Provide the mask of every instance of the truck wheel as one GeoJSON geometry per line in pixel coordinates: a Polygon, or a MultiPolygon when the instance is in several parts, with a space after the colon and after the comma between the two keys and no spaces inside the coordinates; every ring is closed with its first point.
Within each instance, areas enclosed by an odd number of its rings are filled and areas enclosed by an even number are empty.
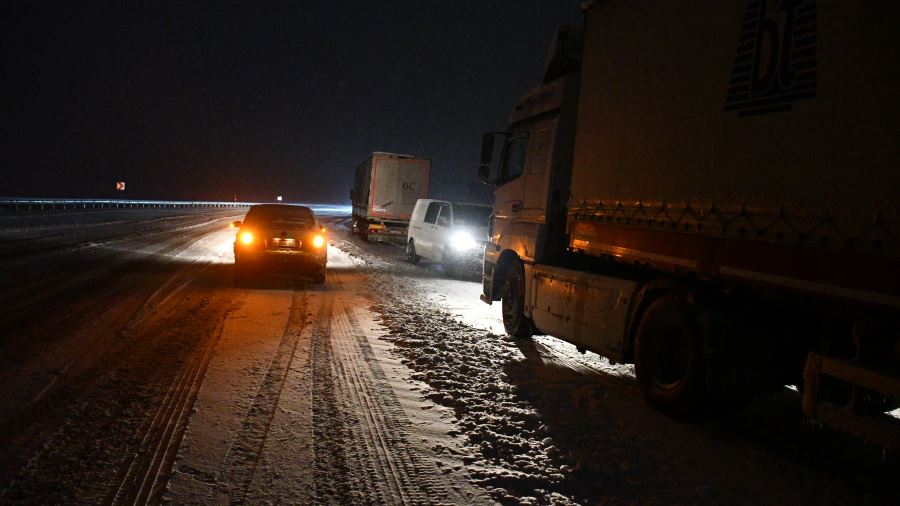
{"type": "Polygon", "coordinates": [[[502,311],[504,327],[508,334],[519,339],[529,339],[532,335],[532,321],[524,314],[525,290],[525,280],[523,264],[517,259],[513,259],[506,268],[501,289],[502,311]]]}
{"type": "Polygon", "coordinates": [[[406,253],[408,261],[412,264],[418,264],[421,258],[421,257],[416,254],[416,250],[415,247],[414,242],[411,238],[407,245],[406,249],[406,253]]]}
{"type": "Polygon", "coordinates": [[[706,391],[704,367],[704,353],[702,332],[691,307],[682,299],[674,295],[665,295],[652,302],[643,315],[637,330],[635,349],[635,371],[639,386],[646,402],[657,409],[673,416],[687,416],[694,413],[704,399],[706,391]]]}

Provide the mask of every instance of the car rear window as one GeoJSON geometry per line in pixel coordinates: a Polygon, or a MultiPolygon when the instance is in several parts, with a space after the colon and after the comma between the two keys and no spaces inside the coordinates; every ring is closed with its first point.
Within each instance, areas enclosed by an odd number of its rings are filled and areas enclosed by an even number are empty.
{"type": "Polygon", "coordinates": [[[314,227],[316,223],[315,215],[309,208],[298,206],[259,206],[257,207],[251,207],[244,221],[249,224],[258,224],[262,223],[271,224],[279,224],[300,225],[310,227],[314,227]]]}

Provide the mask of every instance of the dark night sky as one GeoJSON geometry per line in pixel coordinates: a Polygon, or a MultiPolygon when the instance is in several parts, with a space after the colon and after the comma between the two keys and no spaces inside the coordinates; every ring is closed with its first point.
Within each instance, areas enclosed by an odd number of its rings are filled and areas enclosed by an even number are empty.
{"type": "Polygon", "coordinates": [[[547,50],[558,24],[581,24],[578,0],[335,1],[297,1],[277,2],[59,2],[4,2],[2,8],[2,166],[4,174],[0,196],[157,198],[269,200],[282,193],[289,200],[312,202],[346,202],[354,167],[375,149],[432,157],[432,195],[473,200],[489,195],[475,178],[481,132],[504,127],[512,102],[541,79],[547,50]],[[113,191],[114,181],[124,179],[129,185],[125,194],[113,191]]]}

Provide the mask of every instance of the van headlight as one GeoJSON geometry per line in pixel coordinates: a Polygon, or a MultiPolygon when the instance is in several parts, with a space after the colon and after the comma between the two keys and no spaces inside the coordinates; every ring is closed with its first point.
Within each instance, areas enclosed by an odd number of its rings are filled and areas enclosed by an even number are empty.
{"type": "Polygon", "coordinates": [[[460,231],[455,234],[452,238],[451,245],[456,251],[464,251],[478,248],[479,244],[472,237],[468,232],[460,231]]]}

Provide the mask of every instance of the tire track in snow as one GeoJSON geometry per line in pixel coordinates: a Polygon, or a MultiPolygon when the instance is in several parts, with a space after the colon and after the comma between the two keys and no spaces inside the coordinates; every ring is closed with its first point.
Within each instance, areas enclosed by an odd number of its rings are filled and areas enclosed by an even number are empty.
{"type": "Polygon", "coordinates": [[[332,365],[333,355],[331,335],[332,327],[331,318],[334,300],[333,296],[327,298],[320,307],[316,319],[316,326],[312,334],[311,358],[312,371],[311,404],[312,408],[315,498],[317,502],[329,504],[348,504],[366,502],[376,502],[374,497],[363,494],[372,489],[372,483],[359,483],[363,477],[351,470],[351,457],[356,456],[351,432],[341,408],[335,388],[338,379],[332,365]]]}
{"type": "Polygon", "coordinates": [[[307,296],[305,292],[295,290],[293,294],[289,318],[278,347],[268,366],[264,377],[248,411],[242,421],[240,429],[230,444],[216,480],[218,485],[212,492],[224,492],[229,496],[229,504],[247,504],[247,496],[259,463],[281,395],[283,387],[291,366],[300,337],[306,325],[307,296]]]}
{"type": "MultiPolygon", "coordinates": [[[[370,446],[378,449],[379,463],[386,471],[391,470],[403,503],[429,503],[447,497],[447,492],[431,464],[423,461],[416,452],[411,451],[409,424],[402,407],[391,387],[387,377],[380,365],[351,307],[345,307],[344,315],[349,326],[349,333],[353,339],[344,341],[347,354],[361,356],[363,360],[341,361],[356,368],[358,391],[362,394],[359,400],[366,403],[369,409],[365,412],[370,446]],[[361,364],[367,365],[366,369],[360,368],[361,364]]],[[[338,323],[343,323],[343,319],[338,318],[338,323]]]]}
{"type": "Polygon", "coordinates": [[[354,313],[353,304],[344,304],[341,310],[333,310],[333,300],[322,309],[328,311],[317,319],[321,324],[313,334],[313,403],[316,499],[320,503],[363,504],[430,504],[448,501],[447,490],[433,464],[420,457],[414,450],[410,440],[409,422],[354,313]]]}
{"type": "MultiPolygon", "coordinates": [[[[175,279],[186,278],[185,285],[198,275],[196,270],[184,265],[173,273],[167,282],[156,288],[147,282],[172,269],[170,264],[159,264],[142,271],[132,271],[136,262],[132,260],[119,260],[108,267],[107,271],[90,270],[61,283],[54,277],[48,277],[47,283],[59,285],[64,291],[66,283],[83,278],[99,288],[82,290],[95,295],[77,303],[75,307],[63,312],[46,310],[56,307],[56,293],[47,294],[37,286],[25,285],[33,294],[21,300],[22,305],[4,308],[11,316],[0,315],[0,324],[8,330],[17,328],[10,318],[40,322],[39,327],[23,334],[18,341],[2,342],[0,347],[8,355],[3,359],[9,362],[0,373],[0,379],[6,381],[10,375],[23,375],[22,369],[31,367],[27,361],[32,360],[40,367],[47,367],[33,359],[43,351],[35,350],[47,336],[57,341],[51,345],[58,355],[69,357],[63,362],[55,361],[52,370],[57,371],[44,387],[35,393],[28,402],[20,404],[11,415],[16,416],[37,404],[67,381],[70,369],[74,369],[77,364],[87,361],[86,357],[104,347],[104,340],[116,326],[120,334],[130,331],[152,305],[154,297],[167,289],[166,285],[175,279]],[[94,325],[86,328],[72,327],[71,321],[89,321],[94,325]],[[60,347],[76,350],[70,353],[58,353],[60,347]],[[30,305],[24,313],[16,308],[30,305]],[[90,331],[93,337],[81,337],[90,331]],[[31,302],[32,298],[42,303],[31,302]]],[[[156,254],[182,253],[199,238],[178,236],[171,238],[156,254]]]]}
{"type": "MultiPolygon", "coordinates": [[[[132,233],[130,240],[145,242],[154,237],[160,237],[161,248],[150,251],[134,251],[128,256],[119,251],[104,248],[99,246],[119,241],[118,239],[94,245],[91,254],[77,254],[73,251],[63,262],[55,262],[53,258],[44,259],[46,267],[38,273],[28,274],[28,270],[13,265],[8,268],[15,270],[16,285],[8,287],[0,296],[4,308],[0,313],[0,323],[5,327],[22,326],[34,321],[44,305],[64,300],[68,297],[105,288],[107,281],[124,277],[142,263],[153,259],[181,253],[200,240],[207,234],[219,229],[218,219],[197,224],[146,233],[136,236],[132,233]],[[199,233],[184,233],[195,230],[199,233]]],[[[158,264],[155,269],[164,269],[164,264],[158,264]]],[[[131,284],[122,287],[133,288],[131,284]]],[[[81,249],[90,248],[84,245],[81,249]]]]}
{"type": "Polygon", "coordinates": [[[216,344],[224,326],[225,315],[221,316],[213,334],[204,345],[196,350],[180,375],[165,394],[162,402],[147,426],[142,429],[143,435],[138,451],[131,456],[122,478],[114,494],[107,502],[111,504],[145,504],[158,503],[162,493],[187,424],[190,412],[193,406],[216,344]]]}

